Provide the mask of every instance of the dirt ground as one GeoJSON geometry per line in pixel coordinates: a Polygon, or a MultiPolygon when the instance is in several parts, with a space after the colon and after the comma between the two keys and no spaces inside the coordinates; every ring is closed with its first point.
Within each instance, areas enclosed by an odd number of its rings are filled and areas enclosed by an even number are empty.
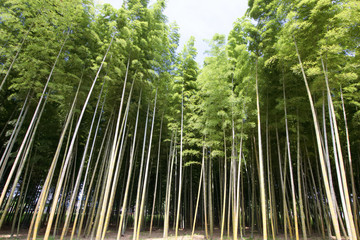
{"type": "MultiPolygon", "coordinates": [[[[163,229],[154,229],[152,232],[151,237],[148,231],[142,232],[140,234],[140,239],[144,240],[148,239],[157,240],[163,239],[163,229]]],[[[27,232],[28,231],[24,230],[20,232],[19,236],[15,236],[11,237],[8,231],[4,230],[0,232],[0,239],[17,239],[21,240],[27,238],[27,232]]],[[[177,240],[191,240],[191,229],[187,230],[179,230],[177,240]]],[[[195,240],[202,239],[206,239],[205,235],[205,231],[197,230],[194,234],[193,239],[195,240]]],[[[118,232],[110,230],[106,235],[106,240],[115,240],[118,232]]],[[[125,234],[125,235],[120,238],[123,240],[132,240],[133,233],[131,228],[125,234]]],[[[214,231],[213,240],[220,239],[221,234],[220,229],[216,228],[214,231]]],[[[175,240],[175,231],[169,231],[168,239],[175,240]]],[[[258,239],[262,239],[262,235],[258,233],[254,233],[254,240],[258,239]]],[[[242,238],[247,240],[250,239],[250,232],[246,232],[244,237],[242,238]]],[[[276,236],[276,240],[285,239],[284,236],[281,234],[276,236]]],[[[312,236],[307,239],[323,239],[319,236],[312,236]]],[[[42,239],[43,231],[40,231],[39,234],[38,239],[42,239]]],[[[230,239],[227,236],[227,231],[224,234],[224,239],[230,239]]],[[[81,238],[81,240],[89,240],[92,238],[81,238]]],[[[64,239],[70,239],[70,236],[69,236],[64,239]]],[[[58,235],[56,239],[61,238],[58,235]]],[[[272,239],[272,236],[269,236],[269,239],[272,239]]],[[[237,238],[240,239],[240,234],[237,238]]],[[[54,240],[52,237],[49,239],[54,240]]],[[[229,237],[232,239],[232,236],[229,237]]]]}

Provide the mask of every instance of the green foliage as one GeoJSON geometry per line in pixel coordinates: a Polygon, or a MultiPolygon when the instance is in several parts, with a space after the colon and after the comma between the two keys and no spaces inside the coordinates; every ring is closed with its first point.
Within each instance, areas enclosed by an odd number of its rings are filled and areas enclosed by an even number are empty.
{"type": "MultiPolygon", "coordinates": [[[[26,96],[30,96],[28,116],[24,119],[24,126],[28,126],[37,103],[63,44],[63,49],[56,64],[46,93],[47,104],[36,134],[29,161],[34,167],[35,176],[30,183],[38,189],[45,177],[56,148],[59,136],[79,83],[80,93],[76,103],[74,121],[77,117],[113,36],[114,40],[104,64],[79,131],[76,151],[81,152],[87,139],[90,122],[102,86],[105,93],[100,97],[105,100],[99,136],[104,134],[105,125],[109,120],[112,125],[119,108],[120,100],[125,80],[125,100],[129,95],[129,88],[134,84],[128,119],[129,137],[133,133],[137,107],[136,103],[142,91],[139,122],[144,123],[147,106],[152,104],[157,93],[155,130],[160,128],[160,119],[164,114],[162,145],[168,146],[170,137],[176,135],[177,143],[176,148],[180,147],[180,131],[183,124],[183,146],[184,167],[201,164],[202,156],[214,170],[215,179],[220,175],[220,182],[214,181],[216,192],[221,184],[225,157],[238,161],[241,141],[246,173],[244,179],[250,183],[247,171],[256,169],[255,147],[257,114],[255,80],[258,80],[260,101],[261,127],[268,150],[267,159],[274,169],[278,168],[278,151],[275,141],[275,127],[278,131],[280,144],[285,143],[284,100],[285,96],[292,154],[296,154],[297,123],[299,123],[302,147],[303,141],[310,159],[315,159],[316,151],[310,143],[313,139],[312,120],[298,57],[300,55],[318,115],[322,117],[323,102],[327,121],[327,108],[325,96],[325,72],[328,77],[341,137],[345,139],[344,122],[340,97],[340,87],[344,95],[350,133],[350,143],[352,152],[359,153],[360,100],[359,65],[360,47],[360,6],[357,0],[340,1],[320,0],[250,0],[247,15],[236,20],[228,36],[216,34],[208,41],[209,49],[202,70],[195,60],[197,53],[194,36],[190,38],[181,51],[177,52],[180,35],[176,23],[169,24],[164,13],[167,1],[159,0],[149,7],[149,0],[126,0],[119,10],[108,4],[96,5],[90,0],[66,0],[58,1],[36,0],[1,0],[0,5],[0,82],[9,70],[9,75],[0,94],[0,151],[7,144],[26,96]]],[[[169,149],[161,150],[161,168],[167,168],[169,149]]],[[[22,128],[14,149],[18,146],[26,132],[22,128]]],[[[81,153],[74,156],[76,171],[81,153]]],[[[143,124],[139,124],[139,136],[144,135],[143,124]]],[[[17,150],[13,150],[8,166],[12,163],[17,150]]],[[[161,177],[163,186],[166,178],[164,169],[161,177]]],[[[125,159],[129,154],[129,148],[124,151],[125,159]]],[[[193,176],[200,175],[197,166],[193,176]]],[[[122,169],[119,178],[126,179],[122,169]]],[[[246,183],[241,191],[248,191],[246,183]]],[[[251,177],[251,181],[257,182],[257,177],[251,177]]],[[[152,160],[157,151],[152,151],[152,160]]],[[[156,130],[154,136],[160,136],[156,130]]]]}
{"type": "MultiPolygon", "coordinates": [[[[135,81],[134,97],[137,98],[141,89],[146,93],[142,95],[146,102],[153,99],[152,91],[158,87],[160,94],[158,106],[166,106],[166,94],[172,78],[168,70],[174,65],[175,53],[179,37],[177,27],[168,25],[163,12],[165,5],[165,1],[159,1],[150,8],[142,1],[130,1],[118,10],[108,4],[95,6],[91,0],[61,1],[1,1],[0,29],[1,33],[0,42],[1,47],[0,51],[1,81],[27,33],[28,35],[11,70],[3,91],[0,92],[0,98],[2,102],[0,106],[1,121],[0,128],[6,127],[9,132],[12,125],[6,123],[13,113],[12,120],[17,116],[17,112],[29,91],[32,97],[29,113],[33,111],[63,43],[65,43],[59,59],[55,66],[49,85],[48,96],[48,103],[42,119],[52,126],[41,127],[33,151],[38,152],[36,162],[43,162],[42,168],[46,168],[56,148],[59,132],[68,113],[78,85],[81,80],[81,86],[75,112],[79,112],[109,44],[114,33],[115,37],[98,82],[105,84],[106,102],[104,107],[105,117],[109,117],[113,111],[117,109],[126,73],[128,77],[127,89],[135,81]],[[47,129],[58,129],[51,135],[47,134],[47,129]],[[130,68],[126,69],[128,61],[130,68]]],[[[92,96],[87,114],[91,116],[96,99],[92,96]]],[[[89,121],[86,116],[81,131],[85,135],[89,121]]],[[[0,138],[1,147],[6,142],[9,136],[4,134],[0,138]]],[[[93,96],[97,96],[102,84],[97,84],[93,96]]],[[[85,138],[80,137],[80,146],[85,138]]],[[[23,125],[28,125],[28,117],[23,125]]]]}

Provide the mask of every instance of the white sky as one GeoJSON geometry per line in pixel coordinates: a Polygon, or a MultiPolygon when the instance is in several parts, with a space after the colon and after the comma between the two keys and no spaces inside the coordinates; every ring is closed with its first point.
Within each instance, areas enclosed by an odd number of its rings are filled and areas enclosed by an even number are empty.
{"type": "MultiPolygon", "coordinates": [[[[248,6],[247,0],[167,0],[167,5],[165,10],[165,14],[168,18],[169,22],[176,22],[180,28],[180,42],[178,50],[179,52],[191,36],[194,36],[196,40],[195,46],[198,52],[197,61],[201,66],[206,55],[204,53],[208,48],[208,44],[202,40],[207,39],[211,39],[215,33],[228,34],[232,28],[232,25],[235,20],[243,16],[248,6]]],[[[105,3],[109,3],[116,8],[120,8],[122,4],[123,0],[98,0],[98,2],[105,3]]],[[[150,0],[150,4],[156,1],[154,0],[150,0]]]]}

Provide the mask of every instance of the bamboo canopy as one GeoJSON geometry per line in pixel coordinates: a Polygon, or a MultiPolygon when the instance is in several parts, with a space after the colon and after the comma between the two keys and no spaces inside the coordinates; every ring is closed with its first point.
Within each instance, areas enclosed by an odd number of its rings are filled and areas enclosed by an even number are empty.
{"type": "Polygon", "coordinates": [[[358,196],[360,177],[360,92],[359,45],[360,6],[357,1],[264,0],[250,1],[246,16],[237,19],[228,35],[215,34],[209,42],[208,53],[201,68],[196,59],[195,37],[191,37],[184,46],[178,46],[180,37],[177,24],[168,23],[165,13],[166,1],[125,0],[120,9],[86,0],[45,1],[41,0],[18,1],[2,0],[0,4],[0,223],[1,232],[28,239],[109,239],[178,238],[235,239],[359,239],[360,209],[358,196]]]}

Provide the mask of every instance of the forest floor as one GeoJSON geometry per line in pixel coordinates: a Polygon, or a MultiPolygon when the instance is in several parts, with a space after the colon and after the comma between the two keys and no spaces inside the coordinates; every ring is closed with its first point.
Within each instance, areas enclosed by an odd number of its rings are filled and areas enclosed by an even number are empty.
{"type": "MultiPolygon", "coordinates": [[[[145,240],[150,239],[154,240],[158,240],[163,239],[163,229],[155,229],[150,236],[148,231],[140,232],[140,239],[145,240]]],[[[0,233],[0,240],[4,239],[17,239],[22,240],[27,238],[27,232],[28,231],[24,230],[20,232],[19,236],[12,236],[8,233],[11,231],[2,230],[0,233]]],[[[179,230],[178,235],[178,240],[191,240],[191,229],[188,230],[179,230]]],[[[197,230],[194,234],[193,240],[205,239],[205,231],[201,230],[197,230]]],[[[115,240],[118,234],[114,231],[109,231],[107,234],[105,239],[110,240],[115,240]]],[[[133,235],[130,228],[125,234],[125,235],[120,238],[123,240],[131,240],[133,235]]],[[[221,234],[220,229],[215,228],[213,238],[214,240],[219,239],[221,234]]],[[[175,240],[175,231],[169,231],[169,235],[168,239],[175,240]]],[[[244,239],[246,240],[253,239],[249,237],[251,234],[250,231],[245,233],[244,239]]],[[[254,233],[254,240],[258,239],[262,239],[262,235],[258,233],[254,233]]],[[[285,239],[284,234],[279,234],[276,236],[276,240],[280,240],[285,239]]],[[[321,236],[312,236],[307,239],[322,239],[321,236]]],[[[232,239],[232,237],[228,238],[227,236],[227,232],[224,233],[224,239],[232,239]]],[[[42,230],[38,237],[39,240],[42,239],[42,230]]],[[[92,238],[81,238],[81,240],[87,240],[92,238]]],[[[70,235],[64,239],[70,239],[70,235]]],[[[49,240],[55,240],[52,236],[49,240]]],[[[268,239],[273,239],[270,235],[268,239]]],[[[56,239],[61,238],[58,235],[56,239]]],[[[240,236],[237,237],[240,239],[240,236]]]]}

